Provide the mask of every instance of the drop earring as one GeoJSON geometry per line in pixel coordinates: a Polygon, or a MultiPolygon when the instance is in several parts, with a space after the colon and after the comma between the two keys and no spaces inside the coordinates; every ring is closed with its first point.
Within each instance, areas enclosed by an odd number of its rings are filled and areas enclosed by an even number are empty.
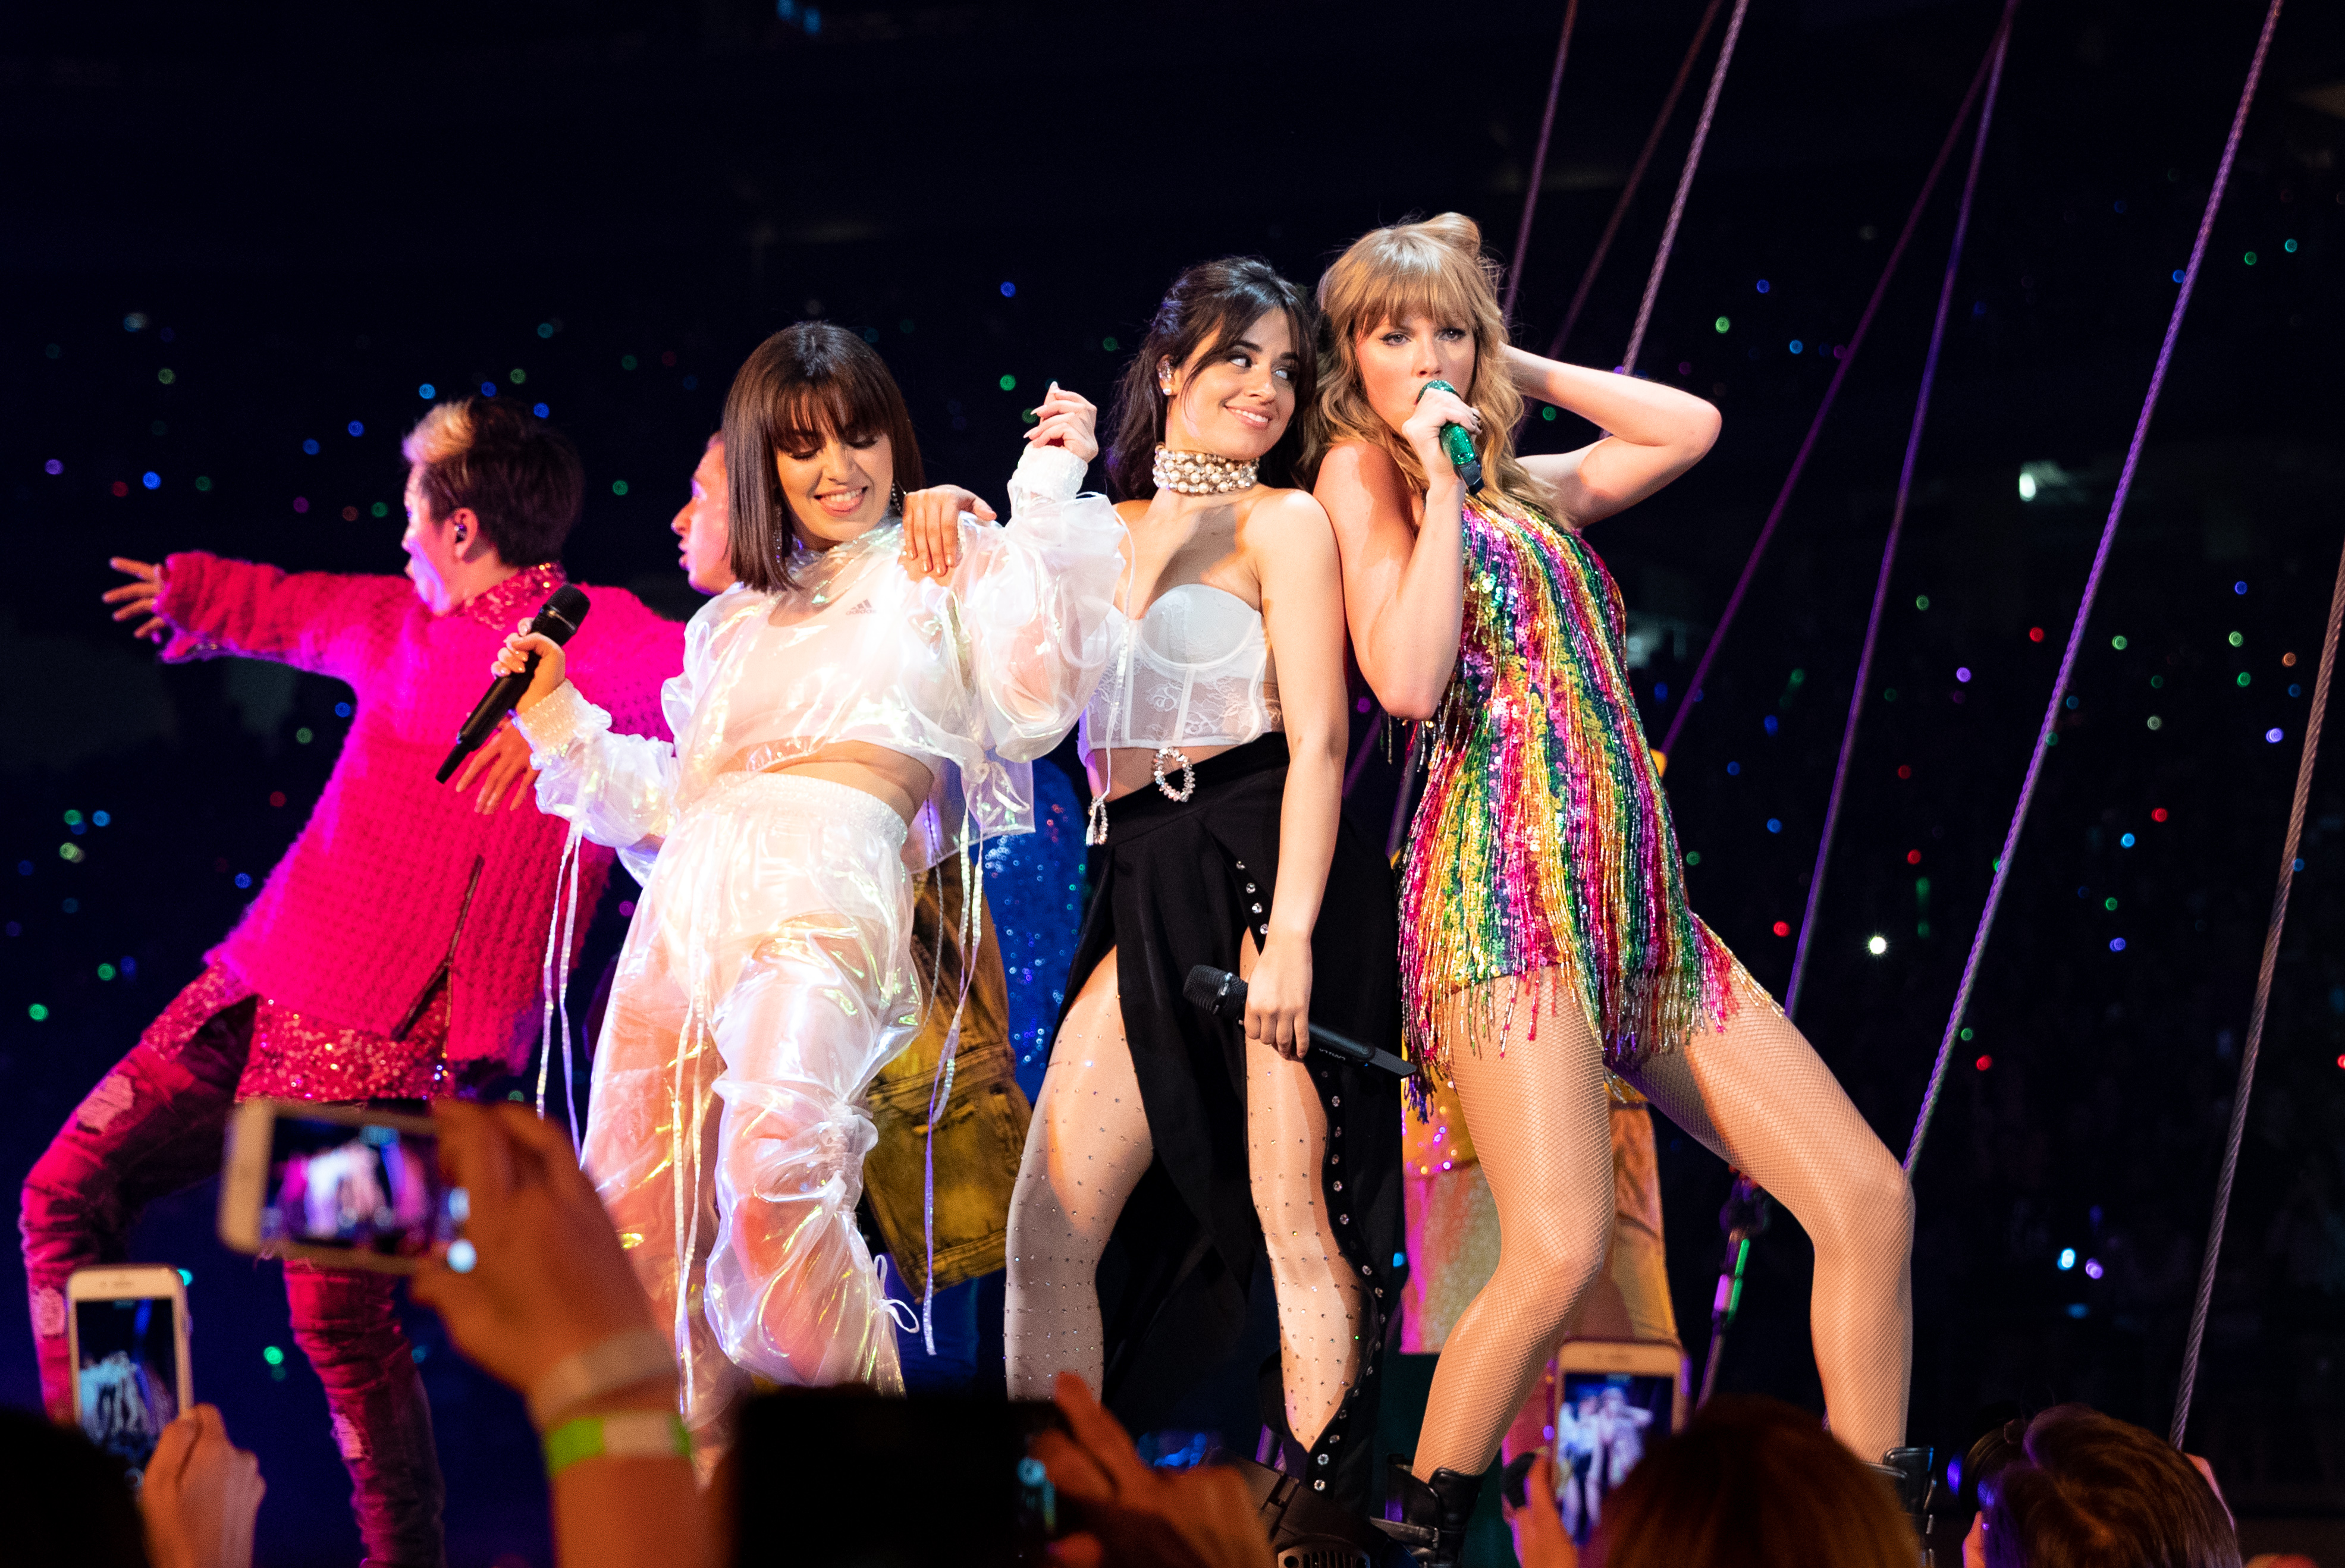
{"type": "Polygon", "coordinates": [[[905,499],[900,484],[891,481],[890,510],[900,516],[902,511],[905,499]]]}

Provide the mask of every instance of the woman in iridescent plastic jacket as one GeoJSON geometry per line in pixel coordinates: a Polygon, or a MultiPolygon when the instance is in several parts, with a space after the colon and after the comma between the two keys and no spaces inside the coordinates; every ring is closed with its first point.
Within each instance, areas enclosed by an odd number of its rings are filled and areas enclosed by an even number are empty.
{"type": "Polygon", "coordinates": [[[500,670],[542,656],[516,718],[534,747],[539,806],[637,860],[657,855],[622,955],[602,1033],[584,1159],[677,1342],[685,1418],[710,1453],[722,1443],[726,1409],[755,1376],[776,1383],[901,1385],[884,1290],[853,1218],[874,1126],[860,1102],[875,1074],[911,1037],[923,1005],[909,945],[912,873],[1030,824],[1030,763],[1069,729],[1104,663],[1104,627],[1123,529],[1103,498],[1075,493],[1094,447],[1091,404],[1053,389],[1011,486],[1011,521],[996,530],[985,503],[954,486],[921,491],[919,450],[896,383],[859,337],[825,323],[801,323],[767,339],[736,377],[726,410],[733,586],[701,609],[687,630],[684,673],[665,688],[675,746],[619,737],[563,678],[557,647],[526,632],[509,642],[500,670]]]}

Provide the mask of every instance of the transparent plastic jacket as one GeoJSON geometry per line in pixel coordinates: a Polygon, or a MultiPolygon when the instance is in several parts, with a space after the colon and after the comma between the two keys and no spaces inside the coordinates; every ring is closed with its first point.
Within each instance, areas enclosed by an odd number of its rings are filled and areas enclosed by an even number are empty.
{"type": "Polygon", "coordinates": [[[610,733],[600,711],[565,685],[525,715],[541,806],[621,852],[645,888],[620,958],[597,1055],[584,1159],[645,1283],[673,1330],[685,1374],[684,1415],[710,1455],[724,1444],[727,1408],[754,1375],[777,1382],[901,1385],[886,1297],[854,1217],[873,1128],[864,1104],[873,1077],[916,1031],[921,1007],[909,936],[910,875],[966,841],[1031,830],[1031,759],[1056,745],[1101,676],[1122,528],[1103,497],[1072,495],[1083,465],[1061,450],[1030,451],[1011,485],[1011,521],[999,530],[963,519],[964,558],[949,586],[914,582],[900,565],[898,523],[804,562],[803,587],[777,593],[726,592],[705,606],[688,631],[685,671],[665,692],[676,746],[610,733]],[[909,838],[878,796],[768,770],[840,741],[871,742],[929,760],[939,779],[909,838]]]}
{"type": "Polygon", "coordinates": [[[967,841],[1032,831],[1031,760],[1050,752],[1075,721],[1108,662],[1107,618],[1119,573],[1123,527],[1104,496],[1073,493],[1085,465],[1061,448],[1029,449],[1010,482],[1011,520],[1000,529],[962,517],[963,556],[949,585],[915,580],[900,567],[901,522],[892,520],[857,540],[794,563],[799,587],[777,593],[731,588],[700,609],[687,629],[685,672],[665,685],[663,705],[676,744],[607,734],[607,718],[571,689],[560,689],[533,709],[526,731],[540,752],[560,751],[574,736],[594,740],[584,765],[539,778],[540,808],[577,823],[593,841],[615,847],[639,882],[676,816],[725,773],[769,771],[841,742],[872,743],[929,762],[937,781],[909,832],[908,867],[925,870],[967,841]]]}

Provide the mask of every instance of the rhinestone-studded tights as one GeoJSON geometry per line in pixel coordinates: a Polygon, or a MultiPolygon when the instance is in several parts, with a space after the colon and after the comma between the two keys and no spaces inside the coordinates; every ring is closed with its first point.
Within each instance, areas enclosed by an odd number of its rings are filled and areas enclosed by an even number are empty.
{"type": "MultiPolygon", "coordinates": [[[[1010,1209],[1005,1338],[1010,1397],[1047,1400],[1056,1373],[1072,1370],[1098,1389],[1105,1353],[1095,1271],[1114,1222],[1153,1158],[1153,1149],[1120,1011],[1114,953],[1090,975],[1058,1037],[1033,1118],[1010,1209]]],[[[1325,1209],[1319,1178],[1328,1130],[1306,1066],[1284,1059],[1267,1045],[1248,1044],[1246,1095],[1251,1192],[1268,1249],[1280,1324],[1284,1395],[1289,1431],[1304,1448],[1315,1444],[1359,1370],[1365,1310],[1325,1209]]],[[[1241,965],[1250,970],[1254,946],[1249,938],[1241,965]]]]}
{"type": "MultiPolygon", "coordinates": [[[[1454,1000],[1449,1019],[1465,1041],[1452,1057],[1456,1087],[1497,1210],[1501,1238],[1497,1270],[1452,1330],[1438,1362],[1412,1467],[1421,1478],[1441,1466],[1475,1475],[1486,1469],[1604,1260],[1614,1213],[1609,1116],[1600,1051],[1572,994],[1548,970],[1491,982],[1454,1000]]],[[[1702,1033],[1624,1075],[1678,1126],[1756,1180],[1796,1216],[1816,1249],[1811,1312],[1813,1345],[1832,1430],[1858,1457],[1873,1462],[1903,1441],[1910,1367],[1912,1195],[1901,1168],[1798,1030],[1738,970],[1736,1008],[1723,1029],[1702,1033]]]]}

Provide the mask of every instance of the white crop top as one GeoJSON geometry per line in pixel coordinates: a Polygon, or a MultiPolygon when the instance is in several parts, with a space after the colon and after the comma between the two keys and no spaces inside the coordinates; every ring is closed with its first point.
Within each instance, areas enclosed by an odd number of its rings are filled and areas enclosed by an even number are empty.
{"type": "Polygon", "coordinates": [[[1105,673],[1081,716],[1080,744],[1088,753],[1108,746],[1148,748],[1242,744],[1284,726],[1274,686],[1268,683],[1269,652],[1261,613],[1231,592],[1193,582],[1165,590],[1146,611],[1136,646],[1132,644],[1129,619],[1119,610],[1111,611],[1107,619],[1108,655],[1105,673]]]}

